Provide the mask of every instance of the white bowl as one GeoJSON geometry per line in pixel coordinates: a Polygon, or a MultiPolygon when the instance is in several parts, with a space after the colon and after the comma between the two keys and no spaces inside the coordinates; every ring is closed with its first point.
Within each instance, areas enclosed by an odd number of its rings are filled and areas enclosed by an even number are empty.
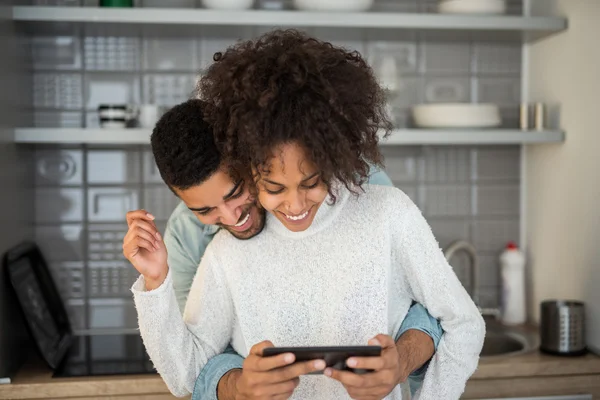
{"type": "Polygon", "coordinates": [[[436,104],[423,104],[417,105],[412,108],[412,114],[416,126],[423,128],[470,128],[493,127],[498,126],[502,123],[498,106],[491,104],[448,103],[438,103],[436,104]]]}
{"type": "Polygon", "coordinates": [[[294,0],[294,6],[296,9],[310,11],[342,11],[340,12],[348,11],[355,12],[368,10],[373,6],[374,0],[294,0]]]}
{"type": "Polygon", "coordinates": [[[254,4],[254,0],[202,0],[202,4],[205,8],[225,10],[238,10],[247,9],[251,8],[254,4]]]}
{"type": "Polygon", "coordinates": [[[461,14],[504,14],[506,11],[506,4],[505,0],[441,0],[438,5],[438,13],[461,14]]]}

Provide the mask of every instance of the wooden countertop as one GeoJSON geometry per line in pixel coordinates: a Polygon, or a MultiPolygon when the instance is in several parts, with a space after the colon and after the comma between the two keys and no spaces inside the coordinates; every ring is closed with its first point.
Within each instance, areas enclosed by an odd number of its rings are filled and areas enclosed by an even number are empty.
{"type": "MultiPolygon", "coordinates": [[[[70,398],[98,397],[125,398],[130,395],[132,399],[174,399],[161,379],[158,375],[132,375],[62,378],[52,378],[50,370],[38,362],[27,364],[15,377],[12,384],[0,385],[0,399],[41,399],[71,397],[70,398]]],[[[536,351],[526,354],[509,357],[502,357],[482,359],[477,370],[471,380],[482,380],[489,379],[576,375],[600,375],[600,357],[592,354],[579,357],[559,357],[542,354],[536,351]]]]}
{"type": "Polygon", "coordinates": [[[567,375],[590,374],[596,374],[600,375],[600,357],[592,354],[588,354],[580,357],[561,357],[548,355],[536,351],[526,354],[514,356],[481,359],[477,370],[471,378],[472,380],[483,379],[493,379],[519,377],[563,376],[567,375]]]}
{"type": "Polygon", "coordinates": [[[38,361],[25,365],[16,375],[11,384],[0,384],[0,399],[25,399],[78,398],[90,397],[97,398],[101,397],[122,398],[129,396],[133,399],[177,399],[173,397],[158,374],[83,377],[61,378],[52,378],[52,371],[38,361]]]}

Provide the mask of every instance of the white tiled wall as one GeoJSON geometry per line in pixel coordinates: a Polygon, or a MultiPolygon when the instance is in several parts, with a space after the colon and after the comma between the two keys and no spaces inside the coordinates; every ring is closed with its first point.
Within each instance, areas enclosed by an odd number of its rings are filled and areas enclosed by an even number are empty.
{"type": "MultiPolygon", "coordinates": [[[[128,289],[136,275],[121,254],[121,241],[126,231],[125,212],[143,206],[157,215],[161,228],[178,201],[162,183],[148,147],[138,146],[98,148],[64,146],[50,147],[39,146],[36,150],[35,233],[56,277],[76,329],[135,328],[136,320],[128,289]]],[[[58,36],[32,35],[31,61],[33,70],[34,125],[42,127],[98,127],[97,106],[103,103],[153,103],[163,106],[170,106],[189,98],[198,75],[211,62],[214,52],[223,50],[237,39],[254,37],[268,29],[240,27],[146,27],[136,30],[125,27],[110,29],[91,25],[84,28],[69,26],[58,36]]],[[[442,247],[457,239],[471,240],[478,249],[481,263],[481,295],[483,306],[496,306],[498,297],[498,253],[508,240],[518,240],[520,155],[519,147],[410,147],[384,147],[388,175],[423,209],[442,247]]],[[[320,29],[308,31],[319,37],[361,52],[384,84],[394,90],[388,94],[396,127],[410,127],[409,109],[414,103],[451,101],[496,102],[502,106],[505,126],[517,126],[520,87],[521,43],[504,41],[492,36],[426,33],[392,30],[320,29]],[[397,74],[390,77],[383,66],[394,63],[397,74]]],[[[378,0],[376,9],[414,12],[433,11],[434,0],[378,0]]],[[[465,285],[471,285],[465,259],[458,256],[453,266],[465,285]]],[[[93,5],[87,0],[35,0],[35,3],[93,5]]],[[[520,2],[510,0],[510,12],[520,12],[520,2]]],[[[196,6],[196,0],[172,1],[184,6],[196,6]]],[[[142,5],[154,6],[166,3],[144,0],[142,5]]]]}

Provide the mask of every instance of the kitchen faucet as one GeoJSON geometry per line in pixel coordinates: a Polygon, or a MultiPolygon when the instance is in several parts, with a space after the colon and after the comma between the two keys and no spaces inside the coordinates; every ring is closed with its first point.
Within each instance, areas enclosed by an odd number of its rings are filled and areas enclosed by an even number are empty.
{"type": "Polygon", "coordinates": [[[450,244],[444,251],[444,255],[449,264],[454,255],[458,252],[463,251],[468,255],[470,261],[471,275],[471,288],[470,293],[471,297],[483,316],[492,316],[499,320],[500,314],[500,308],[480,308],[479,289],[479,263],[475,248],[472,244],[464,240],[459,240],[450,244]]]}

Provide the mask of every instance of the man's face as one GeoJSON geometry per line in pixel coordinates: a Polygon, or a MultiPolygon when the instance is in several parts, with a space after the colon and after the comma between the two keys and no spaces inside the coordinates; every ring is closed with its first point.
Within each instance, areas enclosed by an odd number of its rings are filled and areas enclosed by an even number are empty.
{"type": "Polygon", "coordinates": [[[235,182],[225,171],[219,170],[207,180],[201,184],[185,190],[176,190],[176,192],[186,205],[197,217],[203,224],[212,225],[217,225],[227,230],[238,239],[244,240],[255,236],[261,232],[265,223],[265,211],[250,194],[247,187],[242,180],[235,182]]]}

